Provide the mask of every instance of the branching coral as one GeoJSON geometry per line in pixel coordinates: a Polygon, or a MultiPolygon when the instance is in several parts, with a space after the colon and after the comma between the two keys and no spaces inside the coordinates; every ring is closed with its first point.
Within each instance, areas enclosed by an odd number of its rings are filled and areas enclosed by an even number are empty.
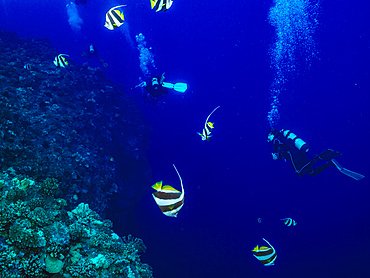
{"type": "Polygon", "coordinates": [[[54,278],[59,274],[65,277],[92,277],[96,278],[115,277],[152,277],[152,272],[149,266],[141,263],[139,253],[145,251],[145,246],[141,240],[130,235],[122,239],[111,230],[112,224],[109,220],[104,220],[86,204],[82,203],[71,211],[65,211],[65,201],[61,199],[55,199],[53,195],[44,194],[40,184],[36,183],[25,190],[19,189],[14,183],[14,174],[0,173],[0,177],[4,182],[0,190],[0,202],[1,206],[0,213],[0,278],[18,278],[51,277],[52,273],[54,278]],[[20,190],[26,193],[20,198],[4,198],[9,195],[17,196],[20,190]]]}

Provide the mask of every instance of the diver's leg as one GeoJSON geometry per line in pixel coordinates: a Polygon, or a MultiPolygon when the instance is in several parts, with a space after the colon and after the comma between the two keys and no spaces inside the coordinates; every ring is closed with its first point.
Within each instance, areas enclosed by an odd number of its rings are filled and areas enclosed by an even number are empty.
{"type": "Polygon", "coordinates": [[[315,176],[317,175],[327,168],[331,166],[335,166],[334,165],[331,161],[329,162],[328,162],[324,164],[320,165],[317,167],[313,169],[311,173],[308,174],[311,176],[315,176]]]}
{"type": "Polygon", "coordinates": [[[289,159],[293,168],[295,172],[299,177],[303,177],[306,174],[310,173],[312,170],[312,161],[308,161],[308,160],[305,155],[305,160],[306,158],[308,162],[301,167],[302,168],[297,168],[296,163],[297,165],[296,160],[298,159],[297,156],[293,156],[291,152],[289,151],[287,151],[287,155],[288,154],[290,159],[289,159]]]}
{"type": "Polygon", "coordinates": [[[328,149],[324,151],[317,157],[320,160],[326,160],[330,161],[332,159],[341,155],[342,155],[342,154],[331,149],[328,149]]]}
{"type": "Polygon", "coordinates": [[[102,59],[98,57],[98,59],[100,62],[104,67],[108,67],[108,64],[102,59]]]}

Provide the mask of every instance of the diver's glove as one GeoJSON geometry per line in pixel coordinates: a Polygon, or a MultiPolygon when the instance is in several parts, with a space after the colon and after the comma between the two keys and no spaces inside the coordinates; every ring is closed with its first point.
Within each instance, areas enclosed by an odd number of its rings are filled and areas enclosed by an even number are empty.
{"type": "Polygon", "coordinates": [[[139,84],[135,86],[135,88],[140,87],[146,87],[147,83],[144,81],[139,84]]]}
{"type": "Polygon", "coordinates": [[[272,155],[273,160],[277,160],[281,158],[281,155],[278,153],[271,153],[272,155]]]}

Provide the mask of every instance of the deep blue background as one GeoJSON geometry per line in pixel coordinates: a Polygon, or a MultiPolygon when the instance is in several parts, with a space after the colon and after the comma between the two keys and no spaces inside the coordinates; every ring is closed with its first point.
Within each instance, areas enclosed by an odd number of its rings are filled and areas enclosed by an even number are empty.
{"type": "MultiPolygon", "coordinates": [[[[344,153],[337,161],[350,169],[368,176],[361,182],[353,181],[331,168],[314,178],[310,177],[297,178],[288,163],[272,160],[269,147],[266,142],[268,127],[266,116],[269,109],[269,89],[273,78],[268,51],[274,40],[274,30],[267,21],[267,15],[273,1],[175,1],[168,13],[151,12],[149,1],[108,1],[90,0],[86,7],[77,7],[84,22],[80,33],[74,33],[69,25],[64,1],[37,1],[1,0],[0,28],[18,32],[21,36],[48,37],[54,47],[78,63],[87,62],[79,55],[92,42],[99,48],[100,55],[109,65],[107,75],[122,84],[128,93],[137,99],[153,130],[148,154],[153,175],[153,183],[161,179],[177,188],[181,187],[171,163],[176,165],[184,181],[185,193],[185,205],[175,220],[162,215],[151,197],[150,184],[141,185],[148,188],[148,192],[132,210],[125,227],[115,225],[114,229],[122,235],[131,233],[143,239],[148,249],[142,260],[153,266],[155,276],[161,278],[192,277],[370,277],[367,252],[370,248],[369,199],[369,105],[370,25],[368,1],[326,1],[321,4],[318,27],[315,38],[319,52],[310,69],[303,66],[290,78],[281,97],[281,119],[279,127],[291,129],[311,145],[313,153],[318,153],[329,147],[344,153]],[[139,67],[138,51],[130,46],[121,30],[110,31],[104,28],[105,14],[110,7],[127,3],[124,13],[132,38],[142,31],[149,45],[153,47],[158,74],[166,72],[166,81],[187,82],[190,89],[182,96],[174,93],[166,97],[165,106],[157,106],[144,102],[139,90],[134,88],[142,74],[139,67]],[[265,268],[252,255],[251,249],[262,243],[263,236],[277,249],[278,256],[275,266],[265,268]],[[222,106],[211,116],[216,125],[210,142],[202,142],[196,132],[201,131],[206,116],[218,105],[222,106]],[[291,216],[299,223],[295,228],[285,227],[278,219],[291,216]],[[262,224],[256,223],[260,216],[262,224]]],[[[100,66],[97,61],[90,61],[92,66],[100,66]]]]}

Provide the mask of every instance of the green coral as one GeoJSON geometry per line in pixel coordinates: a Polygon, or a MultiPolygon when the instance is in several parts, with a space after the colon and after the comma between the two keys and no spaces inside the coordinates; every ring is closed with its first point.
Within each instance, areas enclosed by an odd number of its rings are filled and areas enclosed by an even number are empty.
{"type": "Polygon", "coordinates": [[[29,247],[33,248],[46,247],[46,239],[42,230],[36,228],[32,228],[31,222],[27,219],[19,219],[9,228],[9,238],[13,243],[17,243],[23,248],[29,247]]]}
{"type": "Polygon", "coordinates": [[[15,178],[11,181],[13,181],[14,185],[18,187],[19,189],[24,190],[28,190],[26,189],[30,186],[32,186],[36,183],[34,181],[27,178],[25,178],[21,180],[17,179],[19,178],[15,178]]]}
{"type": "Polygon", "coordinates": [[[58,180],[53,178],[47,178],[41,183],[40,188],[40,192],[42,195],[46,195],[53,196],[56,192],[59,186],[58,184],[58,180]]]}
{"type": "Polygon", "coordinates": [[[76,262],[71,264],[67,267],[67,270],[72,277],[84,277],[88,278],[97,277],[97,274],[95,269],[93,265],[87,259],[83,258],[76,262]]]}
{"type": "Polygon", "coordinates": [[[45,268],[45,264],[43,260],[40,256],[32,254],[31,255],[23,259],[20,265],[19,272],[21,273],[23,277],[27,277],[31,278],[35,277],[36,278],[41,277],[39,278],[46,277],[47,277],[46,273],[44,272],[45,268]]]}

